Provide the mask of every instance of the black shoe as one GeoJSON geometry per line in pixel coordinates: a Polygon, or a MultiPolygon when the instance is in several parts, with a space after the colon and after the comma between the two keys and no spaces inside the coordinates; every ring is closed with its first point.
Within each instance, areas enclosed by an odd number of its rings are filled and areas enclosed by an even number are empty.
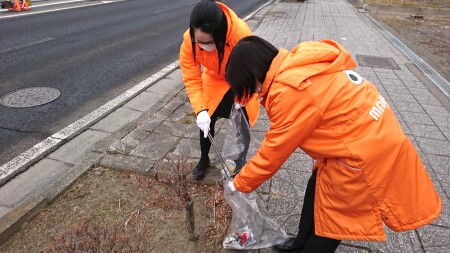
{"type": "Polygon", "coordinates": [[[303,248],[302,246],[295,243],[295,239],[293,236],[282,243],[277,244],[273,246],[276,250],[285,252],[289,252],[289,251],[293,252],[302,250],[303,248]]]}
{"type": "Polygon", "coordinates": [[[202,180],[204,177],[206,173],[206,169],[207,170],[209,166],[210,168],[210,163],[209,159],[205,161],[201,160],[200,160],[194,169],[192,175],[194,180],[202,180]]]}
{"type": "Polygon", "coordinates": [[[236,166],[233,172],[233,173],[232,177],[236,176],[240,171],[246,163],[246,161],[239,159],[238,160],[234,160],[236,166]]]}

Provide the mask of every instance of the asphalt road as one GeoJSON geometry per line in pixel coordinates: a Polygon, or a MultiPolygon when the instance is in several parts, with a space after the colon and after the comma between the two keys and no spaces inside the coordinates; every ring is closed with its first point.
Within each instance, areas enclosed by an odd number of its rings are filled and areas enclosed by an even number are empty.
{"type": "MultiPolygon", "coordinates": [[[[166,1],[162,0],[130,0],[126,1],[109,1],[108,3],[88,6],[41,13],[44,8],[34,8],[24,16],[11,13],[0,13],[1,22],[0,51],[0,98],[9,93],[20,89],[34,87],[49,87],[58,89],[61,93],[58,99],[48,104],[25,108],[14,108],[0,105],[0,164],[3,164],[49,136],[82,117],[178,59],[178,54],[183,32],[187,29],[190,12],[197,1],[183,0],[166,1]]],[[[234,10],[243,18],[268,0],[223,1],[234,10]]],[[[93,4],[93,0],[70,3],[70,7],[93,4]]],[[[57,7],[46,6],[46,10],[57,7]]]]}

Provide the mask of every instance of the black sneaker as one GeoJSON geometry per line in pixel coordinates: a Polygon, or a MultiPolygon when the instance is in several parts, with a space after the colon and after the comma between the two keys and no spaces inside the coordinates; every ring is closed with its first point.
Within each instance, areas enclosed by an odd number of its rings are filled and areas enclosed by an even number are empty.
{"type": "Polygon", "coordinates": [[[206,173],[206,169],[207,170],[209,166],[210,168],[210,163],[209,159],[205,161],[201,159],[195,167],[192,174],[194,180],[202,180],[204,177],[206,173]]]}
{"type": "Polygon", "coordinates": [[[295,239],[293,236],[282,243],[276,244],[273,247],[279,252],[299,252],[304,248],[300,245],[296,244],[295,239]]]}

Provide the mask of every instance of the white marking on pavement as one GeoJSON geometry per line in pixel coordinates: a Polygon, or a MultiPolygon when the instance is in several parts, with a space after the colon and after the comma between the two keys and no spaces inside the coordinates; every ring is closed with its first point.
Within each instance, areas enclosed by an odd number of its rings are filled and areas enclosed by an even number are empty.
{"type": "MultiPolygon", "coordinates": [[[[106,4],[114,2],[119,2],[124,1],[126,0],[119,0],[115,1],[104,1],[96,3],[89,3],[84,5],[69,7],[56,9],[40,11],[36,11],[30,12],[22,11],[18,13],[15,14],[17,15],[1,16],[0,19],[12,18],[15,17],[30,15],[33,15],[38,14],[47,13],[65,10],[80,8],[86,7],[99,5],[106,4]]],[[[36,8],[44,5],[40,5],[38,6],[31,6],[30,9],[33,7],[36,8]]],[[[75,0],[72,2],[84,1],[86,0],[75,0]]]]}
{"type": "Polygon", "coordinates": [[[62,1],[55,3],[40,4],[36,6],[30,6],[30,8],[42,7],[56,5],[61,4],[72,3],[85,1],[87,0],[71,0],[69,1],[62,1]]]}

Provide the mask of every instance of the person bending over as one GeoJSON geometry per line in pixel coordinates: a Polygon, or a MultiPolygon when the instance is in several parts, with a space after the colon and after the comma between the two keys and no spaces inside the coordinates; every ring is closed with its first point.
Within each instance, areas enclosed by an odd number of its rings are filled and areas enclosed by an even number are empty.
{"type": "Polygon", "coordinates": [[[414,146],[402,130],[388,102],[371,83],[352,70],[356,65],[348,51],[339,44],[330,40],[300,43],[290,52],[284,49],[279,50],[262,38],[252,36],[242,39],[234,48],[226,66],[226,78],[240,102],[244,104],[255,94],[260,98],[270,120],[270,128],[256,153],[233,179],[233,187],[242,192],[250,192],[272,177],[292,153],[299,148],[316,160],[306,189],[297,236],[275,246],[279,250],[295,250],[301,252],[334,252],[342,240],[385,241],[386,237],[383,223],[396,232],[412,230],[430,223],[438,217],[442,208],[441,201],[414,146]]]}

